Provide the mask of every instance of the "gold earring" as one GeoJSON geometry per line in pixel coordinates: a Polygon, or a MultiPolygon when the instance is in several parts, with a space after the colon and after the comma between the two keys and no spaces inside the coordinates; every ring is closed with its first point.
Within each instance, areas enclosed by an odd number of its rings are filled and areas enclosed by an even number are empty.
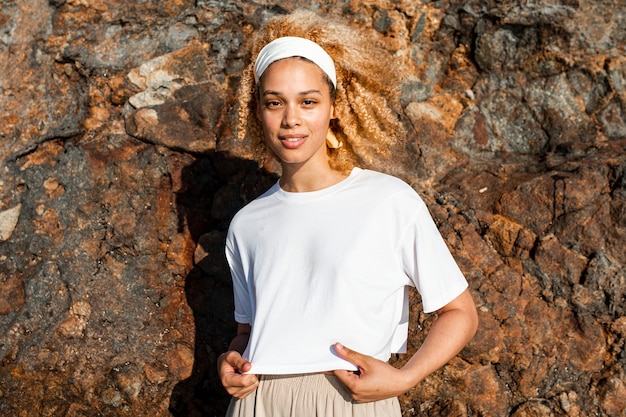
{"type": "Polygon", "coordinates": [[[339,141],[338,140],[335,135],[333,131],[329,128],[328,131],[326,138],[326,144],[328,148],[335,149],[342,147],[343,143],[339,141]]]}

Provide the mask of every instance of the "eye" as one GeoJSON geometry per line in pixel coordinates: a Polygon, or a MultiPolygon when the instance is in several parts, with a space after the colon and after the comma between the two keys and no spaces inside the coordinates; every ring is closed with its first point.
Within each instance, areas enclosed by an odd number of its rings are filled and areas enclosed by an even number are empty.
{"type": "Polygon", "coordinates": [[[312,99],[304,99],[302,103],[306,106],[312,106],[316,104],[316,101],[312,99]]]}
{"type": "Polygon", "coordinates": [[[280,106],[280,102],[277,100],[269,100],[265,102],[265,106],[268,108],[274,108],[280,106]]]}

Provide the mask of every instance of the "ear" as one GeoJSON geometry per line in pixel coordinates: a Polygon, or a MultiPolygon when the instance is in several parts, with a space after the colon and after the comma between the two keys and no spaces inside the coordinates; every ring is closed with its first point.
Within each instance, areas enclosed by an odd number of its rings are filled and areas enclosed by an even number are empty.
{"type": "Polygon", "coordinates": [[[331,106],[331,113],[330,118],[331,120],[336,119],[337,119],[336,113],[335,112],[335,108],[334,104],[332,105],[331,106]]]}

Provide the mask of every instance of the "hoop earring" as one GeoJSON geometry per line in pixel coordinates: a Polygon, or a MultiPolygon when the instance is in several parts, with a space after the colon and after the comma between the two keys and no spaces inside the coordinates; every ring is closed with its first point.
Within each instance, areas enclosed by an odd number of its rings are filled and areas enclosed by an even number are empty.
{"type": "Polygon", "coordinates": [[[333,149],[337,149],[342,147],[343,143],[339,141],[338,140],[335,135],[333,131],[329,128],[328,131],[326,138],[326,144],[328,148],[333,149]]]}

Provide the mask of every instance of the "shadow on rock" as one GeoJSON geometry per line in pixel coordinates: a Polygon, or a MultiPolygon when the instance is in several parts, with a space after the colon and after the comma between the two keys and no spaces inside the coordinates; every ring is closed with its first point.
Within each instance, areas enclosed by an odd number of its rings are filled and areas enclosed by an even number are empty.
{"type": "Polygon", "coordinates": [[[224,415],[230,398],[221,385],[216,372],[216,358],[226,350],[237,328],[233,316],[233,302],[231,278],[224,253],[224,245],[229,222],[238,210],[272,185],[277,179],[276,175],[262,171],[255,162],[232,158],[216,153],[209,156],[196,159],[182,170],[180,190],[176,196],[180,230],[187,229],[196,246],[194,254],[194,266],[187,276],[185,282],[186,299],[193,312],[195,324],[195,346],[194,363],[191,375],[174,387],[170,400],[170,413],[176,417],[213,416],[224,415]]]}

